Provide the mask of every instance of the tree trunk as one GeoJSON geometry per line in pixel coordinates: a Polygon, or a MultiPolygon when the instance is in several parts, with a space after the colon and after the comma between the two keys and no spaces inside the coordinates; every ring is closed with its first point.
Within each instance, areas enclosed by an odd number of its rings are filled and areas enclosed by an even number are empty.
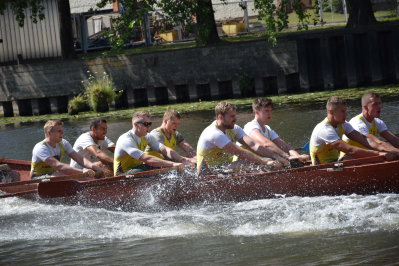
{"type": "Polygon", "coordinates": [[[215,21],[214,12],[211,0],[198,0],[198,6],[196,14],[197,24],[197,35],[196,40],[198,44],[203,45],[207,45],[216,43],[220,40],[218,35],[217,28],[215,21]]]}
{"type": "Polygon", "coordinates": [[[346,28],[356,28],[358,27],[371,25],[377,23],[372,9],[372,5],[371,0],[347,0],[348,7],[349,11],[349,16],[346,28]]]}
{"type": "Polygon", "coordinates": [[[72,23],[70,7],[69,1],[59,0],[57,2],[58,5],[60,25],[60,40],[61,44],[62,56],[65,59],[71,58],[75,57],[75,53],[74,49],[73,38],[72,23]]]}

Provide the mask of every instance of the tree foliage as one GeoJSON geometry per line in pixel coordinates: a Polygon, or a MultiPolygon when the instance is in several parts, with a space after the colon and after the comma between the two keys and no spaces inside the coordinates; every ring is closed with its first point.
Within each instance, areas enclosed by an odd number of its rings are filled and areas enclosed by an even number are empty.
{"type": "MultiPolygon", "coordinates": [[[[212,0],[119,0],[123,7],[121,15],[113,21],[113,28],[106,32],[107,36],[110,40],[114,47],[121,47],[131,39],[135,28],[139,28],[143,29],[143,17],[150,12],[161,12],[165,22],[171,25],[183,25],[186,27],[195,27],[197,43],[201,45],[208,45],[213,44],[219,41],[212,3],[212,0]]],[[[269,41],[275,44],[277,33],[288,27],[288,10],[291,9],[297,14],[299,22],[298,29],[307,29],[310,22],[310,14],[306,12],[305,7],[300,0],[254,0],[254,5],[259,14],[259,18],[265,22],[269,41]]],[[[44,18],[42,0],[0,0],[0,13],[3,12],[7,4],[11,4],[10,5],[20,26],[23,26],[25,15],[25,10],[30,9],[31,19],[35,22],[44,18]]],[[[348,27],[358,27],[364,25],[368,25],[376,22],[371,6],[371,0],[347,0],[349,11],[349,16],[348,27]]],[[[99,8],[104,7],[106,4],[115,2],[115,0],[96,0],[99,8]]],[[[319,0],[314,0],[315,12],[322,8],[318,6],[319,0]]],[[[241,1],[240,6],[244,9],[244,0],[238,0],[241,1]]],[[[228,0],[220,0],[225,3],[228,0]]],[[[319,22],[314,19],[313,23],[319,22]]]]}
{"type": "MultiPolygon", "coordinates": [[[[211,0],[140,0],[126,1],[120,1],[124,8],[121,18],[115,20],[115,27],[110,36],[119,39],[119,44],[126,42],[126,35],[123,33],[133,25],[137,26],[143,18],[144,12],[155,12],[157,9],[162,11],[167,22],[173,25],[195,25],[196,29],[196,40],[198,44],[205,45],[216,43],[219,39],[214,16],[214,12],[211,0]]],[[[276,43],[276,33],[288,27],[288,15],[287,10],[289,4],[296,13],[300,22],[298,26],[301,29],[306,29],[309,22],[309,14],[305,12],[305,8],[303,4],[300,0],[282,0],[278,1],[272,0],[255,0],[255,8],[259,13],[259,18],[265,21],[269,41],[276,43]]],[[[112,3],[116,0],[100,0],[97,6],[100,8],[105,6],[108,3],[112,3]]],[[[241,0],[240,6],[244,7],[244,0],[241,0]]],[[[226,4],[227,0],[220,0],[226,4]]]]}
{"type": "Polygon", "coordinates": [[[18,22],[19,26],[23,27],[25,19],[25,11],[28,10],[30,11],[30,19],[35,23],[39,22],[37,21],[39,20],[43,20],[45,17],[43,11],[44,11],[44,7],[42,3],[42,0],[1,0],[0,3],[0,14],[3,14],[5,9],[9,4],[15,16],[16,21],[18,22]]]}

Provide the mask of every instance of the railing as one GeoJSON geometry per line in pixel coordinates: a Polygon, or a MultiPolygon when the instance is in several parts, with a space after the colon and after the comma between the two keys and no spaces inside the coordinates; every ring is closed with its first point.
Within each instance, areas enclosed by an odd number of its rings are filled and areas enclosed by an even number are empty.
{"type": "MultiPolygon", "coordinates": [[[[254,0],[242,1],[233,0],[226,2],[214,1],[213,7],[215,12],[215,18],[219,36],[224,36],[235,35],[266,31],[266,27],[264,22],[258,18],[258,13],[254,7],[254,0]]],[[[107,38],[102,37],[101,33],[104,29],[112,27],[112,17],[118,16],[118,13],[104,13],[93,15],[72,15],[75,43],[75,50],[86,52],[91,50],[95,50],[109,48],[110,44],[107,38]]],[[[135,28],[138,37],[126,44],[126,47],[131,47],[139,45],[155,45],[170,42],[181,42],[190,41],[195,39],[195,33],[185,31],[184,25],[178,25],[165,32],[159,31],[160,28],[167,28],[165,23],[162,18],[162,10],[157,10],[151,14],[148,14],[143,20],[143,25],[147,25],[145,29],[135,28]]],[[[318,0],[319,6],[321,7],[318,15],[320,20],[316,27],[328,24],[345,24],[348,19],[348,15],[346,5],[346,0],[318,0]]],[[[372,0],[376,18],[380,18],[399,15],[399,0],[372,0]]],[[[302,0],[308,10],[310,17],[308,27],[314,27],[313,19],[316,15],[312,6],[310,0],[302,0]]],[[[296,28],[298,24],[298,20],[295,13],[289,12],[289,28],[296,28]]]]}

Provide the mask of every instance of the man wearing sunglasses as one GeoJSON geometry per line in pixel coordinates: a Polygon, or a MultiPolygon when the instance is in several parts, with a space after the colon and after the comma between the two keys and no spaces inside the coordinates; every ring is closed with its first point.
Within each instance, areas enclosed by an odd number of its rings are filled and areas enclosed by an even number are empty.
{"type": "Polygon", "coordinates": [[[156,140],[155,137],[148,133],[149,129],[152,124],[150,121],[151,115],[146,111],[134,112],[132,119],[132,129],[120,136],[117,141],[114,156],[114,175],[128,174],[132,174],[137,172],[150,170],[159,167],[178,167],[182,169],[184,164],[193,164],[189,159],[181,156],[175,151],[156,140]],[[144,152],[147,145],[151,147],[151,149],[160,153],[165,157],[171,159],[171,161],[161,159],[155,156],[149,155],[144,152]]]}
{"type": "MultiPolygon", "coordinates": [[[[192,162],[195,163],[196,161],[196,152],[189,143],[185,141],[184,137],[182,135],[177,129],[179,128],[181,121],[181,115],[175,110],[167,110],[164,114],[161,126],[157,128],[152,130],[150,134],[154,136],[159,142],[174,150],[178,147],[186,153],[187,157],[191,158],[192,162]]],[[[162,154],[152,150],[148,145],[145,153],[156,156],[162,159],[164,158],[162,154]]]]}

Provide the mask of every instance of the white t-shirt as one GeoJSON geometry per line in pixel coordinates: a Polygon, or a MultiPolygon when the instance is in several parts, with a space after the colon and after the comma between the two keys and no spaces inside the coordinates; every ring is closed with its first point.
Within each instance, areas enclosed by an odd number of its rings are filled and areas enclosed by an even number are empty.
{"type": "MultiPolygon", "coordinates": [[[[225,131],[227,132],[222,132],[221,130],[216,127],[216,121],[210,125],[202,132],[197,145],[197,149],[200,150],[207,150],[216,147],[222,148],[232,141],[234,141],[231,137],[227,130],[225,131]]],[[[240,126],[236,125],[235,125],[232,131],[236,137],[238,139],[237,140],[242,138],[246,135],[242,128],[240,126]]]]}
{"type": "MultiPolygon", "coordinates": [[[[362,114],[361,114],[363,117],[366,124],[359,118],[356,116],[352,118],[349,122],[355,130],[356,130],[365,135],[365,134],[369,134],[369,127],[371,130],[372,126],[372,123],[370,123],[366,120],[362,114]]],[[[382,120],[378,118],[374,118],[375,123],[378,131],[378,133],[388,130],[387,126],[386,125],[382,120]]]]}
{"type": "Polygon", "coordinates": [[[258,129],[261,133],[263,136],[272,141],[278,138],[279,138],[278,134],[267,125],[266,124],[262,130],[262,128],[256,119],[254,119],[246,124],[243,129],[246,134],[248,135],[252,134],[251,133],[254,129],[258,129]]]}
{"type": "MultiPolygon", "coordinates": [[[[132,157],[137,160],[145,153],[139,149],[138,146],[141,142],[141,138],[134,134],[130,129],[129,131],[123,134],[118,138],[115,149],[114,157],[119,158],[126,154],[128,154],[132,157]]],[[[160,149],[165,145],[161,143],[152,135],[148,133],[145,137],[146,141],[147,139],[148,144],[151,148],[153,150],[160,152],[160,149]]]]}
{"type": "MultiPolygon", "coordinates": [[[[57,143],[55,148],[51,146],[48,142],[45,142],[41,141],[34,146],[32,153],[32,162],[45,162],[48,158],[52,157],[58,160],[60,159],[61,152],[60,145],[61,144],[57,143]]],[[[67,140],[63,139],[62,138],[61,142],[65,150],[65,153],[68,154],[72,153],[74,151],[71,145],[67,140]]]]}
{"type": "MultiPolygon", "coordinates": [[[[321,121],[314,129],[311,136],[311,143],[309,143],[313,146],[317,146],[317,147],[329,144],[341,139],[338,134],[338,128],[339,127],[335,128],[328,123],[322,122],[321,121]]],[[[351,133],[354,129],[349,123],[345,121],[342,125],[343,128],[345,133],[347,134],[351,133]]]]}
{"type": "MultiPolygon", "coordinates": [[[[95,145],[96,146],[101,150],[104,151],[111,147],[115,145],[109,138],[105,137],[105,139],[103,140],[99,140],[97,144],[93,139],[90,134],[90,132],[87,132],[80,135],[75,142],[73,148],[77,153],[93,162],[96,162],[100,160],[95,156],[90,153],[87,149],[87,147],[95,145]]],[[[72,158],[69,165],[75,168],[82,169],[84,168],[76,162],[72,158]]]]}

